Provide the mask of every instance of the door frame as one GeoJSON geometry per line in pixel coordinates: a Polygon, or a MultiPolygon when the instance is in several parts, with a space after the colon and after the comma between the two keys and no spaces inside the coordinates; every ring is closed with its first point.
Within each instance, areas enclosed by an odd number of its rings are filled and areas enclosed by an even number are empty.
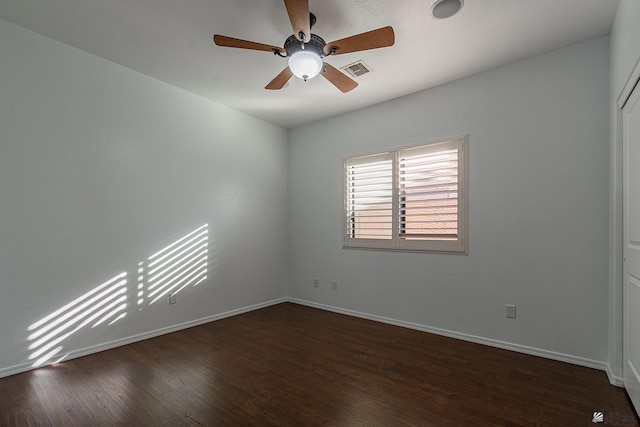
{"type": "Polygon", "coordinates": [[[637,332],[640,320],[637,316],[638,293],[638,282],[640,266],[640,251],[638,247],[638,203],[637,194],[639,182],[638,171],[639,165],[631,161],[638,161],[638,147],[640,143],[640,130],[637,126],[637,118],[640,113],[640,88],[637,80],[628,97],[621,103],[623,131],[622,135],[623,149],[622,163],[623,181],[622,187],[623,197],[623,278],[623,288],[622,292],[623,302],[622,310],[623,314],[623,337],[622,344],[623,364],[622,369],[625,389],[636,411],[640,411],[640,380],[638,356],[638,347],[640,338],[637,332]],[[631,110],[627,111],[627,107],[633,108],[633,115],[631,110]],[[635,131],[631,134],[632,123],[635,131]],[[636,151],[631,158],[631,150],[636,151]],[[633,169],[635,177],[631,181],[633,169]],[[631,355],[632,350],[636,355],[631,355]]]}
{"type": "Polygon", "coordinates": [[[623,266],[624,243],[623,232],[623,108],[637,84],[640,85],[640,57],[639,57],[623,88],[614,102],[610,135],[610,169],[611,173],[610,192],[610,240],[609,245],[611,253],[609,257],[609,326],[607,375],[611,384],[620,387],[624,387],[623,372],[624,356],[623,341],[623,291],[624,287],[623,266]]]}
{"type": "Polygon", "coordinates": [[[612,253],[609,258],[610,278],[609,301],[609,359],[607,373],[610,383],[619,387],[624,387],[623,367],[625,362],[624,357],[624,240],[623,232],[624,222],[624,148],[623,109],[636,86],[640,86],[640,56],[615,102],[612,126],[612,145],[610,149],[610,162],[612,182],[610,188],[611,193],[610,226],[610,249],[612,253]]]}

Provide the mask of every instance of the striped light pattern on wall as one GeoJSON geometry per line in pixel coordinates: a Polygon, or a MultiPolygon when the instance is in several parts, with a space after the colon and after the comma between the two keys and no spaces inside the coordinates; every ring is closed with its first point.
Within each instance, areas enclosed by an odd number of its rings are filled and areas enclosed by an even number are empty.
{"type": "Polygon", "coordinates": [[[127,306],[127,273],[123,272],[74,300],[29,326],[29,360],[33,361],[32,366],[36,367],[59,362],[65,359],[69,354],[63,354],[63,342],[75,333],[85,328],[94,328],[101,325],[110,325],[126,316],[127,306]]]}
{"type": "Polygon", "coordinates": [[[144,270],[146,274],[147,293],[145,297],[150,300],[149,304],[153,304],[159,300],[174,295],[189,286],[196,286],[207,279],[208,265],[208,251],[209,235],[208,225],[207,223],[175,241],[149,257],[144,270]]]}

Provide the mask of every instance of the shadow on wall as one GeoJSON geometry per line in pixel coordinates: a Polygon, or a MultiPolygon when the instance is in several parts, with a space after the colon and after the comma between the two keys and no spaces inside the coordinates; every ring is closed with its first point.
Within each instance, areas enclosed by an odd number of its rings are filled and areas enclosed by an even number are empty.
{"type": "MultiPolygon", "coordinates": [[[[69,353],[65,353],[63,344],[70,336],[83,329],[112,325],[127,316],[129,305],[128,272],[123,272],[114,277],[39,320],[28,327],[29,359],[33,368],[58,363],[67,358],[69,353]]],[[[209,274],[215,274],[217,269],[217,255],[214,242],[209,239],[208,224],[205,224],[175,241],[138,264],[137,277],[137,305],[140,312],[145,305],[151,305],[163,298],[169,298],[186,289],[195,287],[207,280],[209,274]]]]}

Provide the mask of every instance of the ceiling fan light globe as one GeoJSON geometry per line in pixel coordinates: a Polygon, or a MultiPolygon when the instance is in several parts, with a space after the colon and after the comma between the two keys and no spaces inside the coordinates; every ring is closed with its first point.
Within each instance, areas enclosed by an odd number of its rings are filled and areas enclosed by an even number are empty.
{"type": "Polygon", "coordinates": [[[291,72],[297,77],[304,80],[310,79],[318,75],[322,69],[323,65],[322,59],[317,53],[309,51],[299,51],[291,55],[288,62],[291,72]]]}

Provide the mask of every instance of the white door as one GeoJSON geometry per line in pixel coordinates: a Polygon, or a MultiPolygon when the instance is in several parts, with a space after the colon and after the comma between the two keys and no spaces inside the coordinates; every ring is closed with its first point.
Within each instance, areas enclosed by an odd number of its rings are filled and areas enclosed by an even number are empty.
{"type": "Polygon", "coordinates": [[[640,88],[636,87],[623,108],[623,170],[624,175],[623,190],[624,218],[623,225],[624,261],[623,273],[624,287],[623,328],[624,332],[623,343],[624,364],[623,368],[624,384],[635,407],[640,414],[640,88]]]}

